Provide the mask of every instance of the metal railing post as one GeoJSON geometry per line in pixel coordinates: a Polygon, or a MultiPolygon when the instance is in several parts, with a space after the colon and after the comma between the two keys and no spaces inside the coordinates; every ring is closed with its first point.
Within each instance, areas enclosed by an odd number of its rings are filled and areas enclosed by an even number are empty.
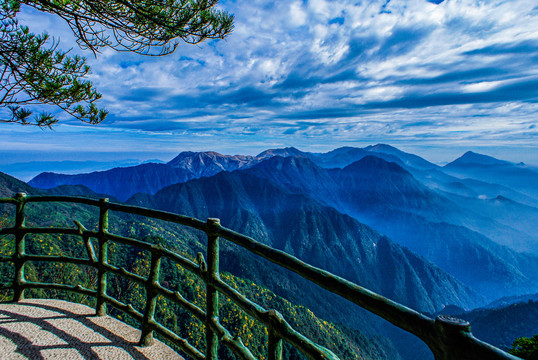
{"type": "Polygon", "coordinates": [[[24,258],[25,254],[25,234],[23,230],[25,226],[25,217],[24,210],[26,202],[25,199],[27,194],[23,193],[17,193],[15,197],[17,201],[16,207],[15,224],[15,251],[13,255],[14,261],[13,259],[15,270],[15,280],[13,284],[14,295],[13,300],[17,302],[24,299],[24,290],[23,286],[25,282],[25,275],[24,270],[25,262],[24,258]]]}
{"type": "Polygon", "coordinates": [[[470,323],[465,320],[445,315],[440,315],[435,320],[435,335],[431,337],[427,343],[434,356],[435,360],[472,360],[477,359],[500,360],[509,360],[507,359],[519,360],[519,358],[505,352],[477,339],[472,335],[470,323]]]}
{"type": "Polygon", "coordinates": [[[159,294],[156,288],[159,282],[161,258],[161,254],[156,251],[151,251],[151,267],[148,279],[145,285],[146,291],[146,303],[142,327],[140,342],[140,346],[148,346],[153,345],[154,341],[153,336],[153,326],[156,307],[159,294]]]}
{"type": "Polygon", "coordinates": [[[98,261],[99,259],[98,270],[97,297],[96,306],[96,316],[102,316],[106,315],[106,304],[104,298],[107,288],[107,275],[105,267],[108,261],[108,240],[106,234],[108,231],[108,208],[107,204],[109,200],[108,198],[99,199],[101,204],[100,208],[98,238],[99,249],[98,254],[98,261]]]}
{"type": "MultiPolygon", "coordinates": [[[[211,284],[206,284],[207,289],[206,300],[207,307],[206,316],[206,360],[218,360],[218,336],[212,329],[210,325],[214,320],[218,321],[219,311],[218,309],[219,305],[218,292],[211,284]]],[[[220,227],[220,219],[210,218],[207,221],[208,246],[207,248],[207,272],[208,276],[214,279],[220,279],[219,270],[219,238],[213,229],[216,227],[220,227]]]]}

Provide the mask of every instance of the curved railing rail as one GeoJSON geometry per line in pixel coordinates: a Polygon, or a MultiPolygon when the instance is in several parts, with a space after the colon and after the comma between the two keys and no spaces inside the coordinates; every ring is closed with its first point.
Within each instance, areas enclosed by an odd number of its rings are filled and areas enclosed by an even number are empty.
{"type": "Polygon", "coordinates": [[[96,315],[105,315],[107,304],[137,319],[141,324],[140,345],[145,346],[153,344],[153,333],[156,332],[176,345],[194,359],[216,360],[219,343],[225,345],[241,359],[256,359],[239,338],[232,336],[219,321],[219,293],[223,294],[248,314],[268,328],[268,359],[282,359],[282,340],[286,341],[311,359],[339,359],[333,352],[313,342],[297,331],[275,310],[268,310],[248,299],[221,279],[219,273],[219,239],[230,241],[278,265],[294,272],[306,279],[364,308],[423,340],[431,350],[437,360],[476,359],[519,359],[476,338],[471,333],[469,323],[452,317],[442,316],[432,319],[331,273],[308,264],[282,251],[274,249],[253,239],[221,226],[219,219],[209,219],[205,222],[173,213],[114,203],[106,199],[96,200],[87,198],[66,196],[30,196],[20,193],[12,198],[0,198],[0,203],[8,203],[16,206],[14,227],[0,229],[0,235],[13,234],[15,239],[15,251],[13,256],[0,257],[0,263],[13,262],[15,269],[15,277],[11,283],[4,283],[0,290],[13,290],[15,302],[23,299],[25,289],[53,289],[75,292],[96,298],[96,315]],[[161,246],[110,233],[108,229],[108,210],[138,215],[171,222],[200,230],[208,234],[207,261],[198,253],[198,264],[161,246]],[[97,231],[89,231],[76,220],[76,228],[52,228],[26,227],[25,222],[25,206],[29,203],[44,203],[49,202],[65,202],[89,205],[99,208],[99,225],[97,231]],[[89,266],[98,270],[97,290],[88,289],[78,285],[32,282],[25,279],[25,264],[29,261],[61,262],[89,266]],[[157,322],[154,318],[158,296],[162,296],[182,307],[205,324],[206,347],[205,354],[187,341],[157,322]],[[202,279],[206,285],[206,312],[186,299],[180,294],[164,287],[158,282],[162,258],[171,260],[202,279]],[[82,237],[88,254],[88,259],[63,256],[30,255],[25,253],[25,238],[26,234],[68,234],[82,237]],[[137,247],[150,252],[151,256],[150,272],[147,278],[108,263],[108,245],[109,241],[137,247]],[[107,274],[114,274],[138,283],[146,288],[146,297],[144,313],[135,310],[132,305],[121,302],[107,294],[107,274]],[[98,240],[98,252],[93,247],[91,238],[98,240]]]}

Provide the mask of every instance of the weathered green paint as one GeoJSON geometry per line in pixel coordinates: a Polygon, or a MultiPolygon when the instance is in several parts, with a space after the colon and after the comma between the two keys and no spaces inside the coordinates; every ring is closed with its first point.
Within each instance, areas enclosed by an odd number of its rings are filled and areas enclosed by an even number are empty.
{"type": "Polygon", "coordinates": [[[107,199],[96,200],[78,197],[56,196],[27,196],[18,193],[14,198],[0,198],[0,203],[7,203],[16,205],[15,227],[7,229],[0,229],[1,234],[14,234],[16,249],[13,257],[1,261],[13,261],[15,265],[15,280],[11,283],[5,282],[0,288],[14,290],[15,300],[22,299],[26,288],[52,289],[76,292],[97,298],[96,311],[98,315],[106,314],[106,303],[138,319],[142,324],[141,345],[147,345],[152,342],[154,331],[173,342],[191,357],[200,360],[217,358],[219,342],[234,352],[240,359],[251,360],[256,359],[238,337],[232,337],[219,321],[218,306],[218,293],[223,293],[248,314],[265,325],[268,330],[268,359],[282,360],[282,340],[295,347],[310,359],[339,359],[332,352],[314,343],[292,328],[276,310],[267,310],[250,300],[221,280],[219,274],[219,236],[269,260],[374,313],[422,339],[430,348],[436,360],[499,359],[519,359],[473,337],[468,323],[455,318],[439,317],[434,320],[328,272],[305,263],[281,251],[273,249],[250,238],[222,227],[218,219],[208,219],[205,223],[199,220],[175,214],[119,204],[109,203],[107,199]],[[208,237],[207,264],[202,254],[198,254],[198,265],[180,255],[156,245],[108,233],[108,210],[121,211],[173,222],[205,231],[208,237]],[[53,201],[77,203],[100,207],[99,231],[89,231],[76,221],[77,229],[63,228],[29,228],[25,226],[24,209],[26,203],[53,201]],[[97,269],[99,277],[97,291],[64,284],[34,283],[24,279],[24,263],[30,260],[66,262],[91,266],[97,269]],[[155,322],[156,300],[161,295],[183,307],[205,323],[207,344],[206,356],[182,338],[155,322]],[[179,293],[166,289],[159,284],[160,261],[163,256],[175,262],[205,281],[207,288],[207,312],[184,299],[179,293]],[[25,234],[48,234],[59,233],[82,236],[87,250],[88,260],[62,256],[42,256],[25,254],[25,234]],[[150,275],[147,279],[107,263],[107,241],[122,243],[150,251],[152,255],[150,275]],[[146,304],[144,316],[131,306],[106,295],[106,273],[112,273],[145,285],[147,290],[146,304]],[[90,239],[97,238],[99,245],[97,258],[90,239]]]}
{"type": "Polygon", "coordinates": [[[98,262],[93,245],[91,241],[90,236],[87,231],[87,230],[79,221],[75,220],[74,222],[78,229],[79,233],[82,237],[87,251],[88,257],[91,261],[95,263],[98,262]]]}
{"type": "Polygon", "coordinates": [[[157,301],[159,293],[156,287],[159,285],[159,281],[161,262],[161,254],[157,251],[151,252],[151,265],[150,274],[145,285],[146,291],[146,303],[144,317],[142,324],[142,328],[140,342],[140,346],[149,346],[154,343],[153,334],[153,330],[154,316],[155,314],[157,301]]]}
{"type": "Polygon", "coordinates": [[[98,270],[97,297],[96,306],[96,316],[102,316],[106,315],[106,303],[103,298],[106,294],[107,286],[107,274],[105,266],[108,262],[108,240],[106,234],[108,231],[108,206],[109,198],[104,198],[100,200],[99,229],[98,243],[99,247],[98,261],[99,259],[98,270]]]}
{"type": "Polygon", "coordinates": [[[15,251],[13,260],[15,268],[14,297],[14,301],[19,301],[24,299],[24,292],[25,274],[24,270],[25,262],[25,237],[26,233],[24,232],[25,222],[25,216],[24,212],[26,201],[26,193],[17,193],[15,197],[16,202],[15,229],[15,251]]]}
{"type": "MultiPolygon", "coordinates": [[[[207,282],[206,301],[207,308],[206,313],[206,360],[218,360],[218,336],[213,330],[209,324],[213,321],[218,321],[219,311],[219,295],[217,290],[207,282]]],[[[207,220],[207,235],[208,239],[207,252],[207,277],[211,279],[220,279],[219,270],[219,238],[215,231],[220,225],[220,220],[211,218],[207,220]]]]}

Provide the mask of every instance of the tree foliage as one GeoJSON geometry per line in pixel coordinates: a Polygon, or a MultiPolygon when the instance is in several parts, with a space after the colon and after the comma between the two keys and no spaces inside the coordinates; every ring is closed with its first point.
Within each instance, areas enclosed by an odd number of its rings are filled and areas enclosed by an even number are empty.
{"type": "Polygon", "coordinates": [[[523,337],[516,339],[512,345],[512,348],[508,351],[512,354],[520,357],[527,360],[538,360],[538,335],[535,335],[531,338],[523,337]]]}
{"type": "Polygon", "coordinates": [[[233,16],[214,8],[219,0],[99,0],[68,0],[34,1],[0,0],[0,112],[0,122],[8,122],[45,127],[50,127],[59,120],[47,111],[34,116],[31,106],[42,105],[60,109],[79,120],[93,124],[103,121],[108,111],[96,107],[95,101],[102,97],[94,88],[92,83],[84,79],[90,70],[84,58],[77,56],[69,56],[68,52],[58,50],[58,43],[50,40],[47,34],[35,35],[26,27],[20,25],[16,17],[21,5],[27,5],[40,11],[56,15],[68,23],[74,34],[80,47],[97,54],[102,47],[110,47],[119,51],[127,51],[145,55],[164,55],[172,53],[181,42],[196,44],[206,39],[224,38],[233,29],[233,16]]]}

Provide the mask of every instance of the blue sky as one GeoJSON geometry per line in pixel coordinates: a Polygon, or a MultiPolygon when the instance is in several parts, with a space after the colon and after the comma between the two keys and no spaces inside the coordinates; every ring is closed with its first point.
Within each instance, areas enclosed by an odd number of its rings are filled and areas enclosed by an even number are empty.
{"type": "Polygon", "coordinates": [[[99,104],[111,111],[108,119],[97,127],[66,119],[52,131],[0,123],[0,163],[35,160],[134,159],[169,159],[183,150],[212,150],[227,154],[255,154],[267,148],[294,146],[306,151],[327,151],[340,146],[363,146],[383,142],[438,162],[450,161],[469,149],[509,160],[538,164],[538,6],[530,0],[499,1],[447,0],[437,4],[423,0],[362,1],[340,0],[276,1],[259,0],[239,1],[221,1],[220,6],[236,16],[235,30],[226,40],[205,42],[198,46],[182,45],[174,54],[164,57],[146,57],[105,49],[97,58],[78,49],[70,32],[60,19],[24,9],[20,20],[34,32],[47,31],[60,40],[61,48],[85,55],[92,68],[91,79],[103,96],[99,104]]]}

